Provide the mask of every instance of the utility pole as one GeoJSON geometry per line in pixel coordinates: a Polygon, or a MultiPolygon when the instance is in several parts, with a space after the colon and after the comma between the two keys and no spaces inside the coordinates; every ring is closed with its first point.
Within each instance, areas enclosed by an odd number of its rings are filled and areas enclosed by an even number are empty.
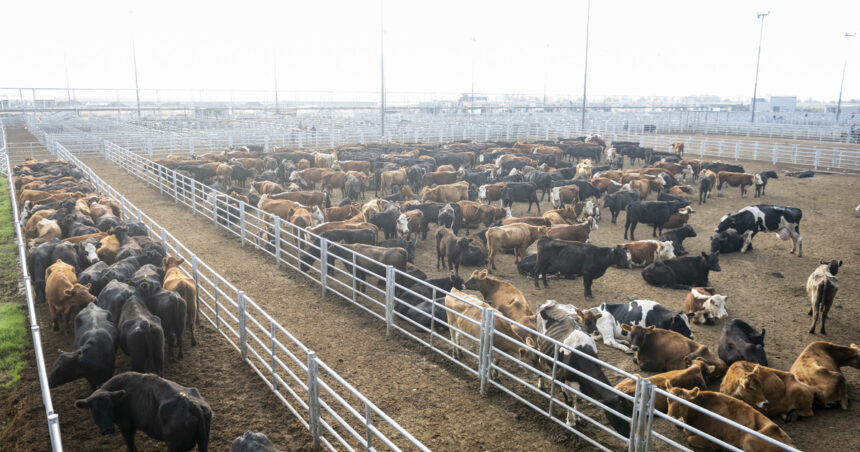
{"type": "MultiPolygon", "coordinates": [[[[847,61],[848,57],[846,52],[845,62],[844,61],[841,81],[837,106],[836,113],[836,118],[837,124],[839,119],[841,111],[841,103],[845,74],[847,65],[847,61]]],[[[844,37],[848,45],[845,46],[850,49],[850,38],[856,35],[856,33],[849,33],[845,32],[844,37]]]]}
{"type": "Polygon", "coordinates": [[[69,80],[68,66],[67,61],[67,57],[65,53],[64,56],[64,60],[65,78],[67,93],[68,101],[71,107],[71,100],[72,102],[69,80]]]}
{"type": "Polygon", "coordinates": [[[751,111],[751,123],[755,123],[755,110],[757,91],[757,84],[759,72],[762,38],[763,34],[763,30],[764,18],[770,14],[770,10],[766,13],[758,13],[757,16],[761,23],[760,30],[760,38],[759,40],[756,70],[754,89],[754,92],[752,100],[751,111]]]}
{"type": "Polygon", "coordinates": [[[589,39],[590,17],[590,0],[588,0],[587,9],[586,39],[585,42],[585,63],[584,67],[583,88],[582,113],[582,118],[581,123],[582,133],[585,133],[586,100],[587,84],[587,71],[588,55],[589,39]]]}
{"type": "Polygon", "coordinates": [[[384,66],[384,33],[383,10],[383,0],[380,0],[380,53],[381,75],[381,132],[380,141],[384,143],[385,131],[385,89],[384,66]]]}
{"type": "Polygon", "coordinates": [[[471,116],[473,112],[473,108],[475,104],[475,94],[474,87],[475,77],[476,43],[476,37],[472,36],[472,54],[471,77],[471,92],[469,114],[470,112],[470,122],[471,120],[471,116]]]}
{"type": "Polygon", "coordinates": [[[275,92],[274,91],[275,108],[275,113],[277,114],[279,110],[278,91],[278,84],[277,65],[277,61],[275,58],[274,65],[274,86],[275,92]]]}
{"type": "Polygon", "coordinates": [[[136,62],[136,52],[135,43],[132,39],[133,53],[133,58],[135,81],[136,99],[137,103],[137,107],[138,121],[142,120],[140,104],[139,90],[138,79],[138,74],[136,62]]]}

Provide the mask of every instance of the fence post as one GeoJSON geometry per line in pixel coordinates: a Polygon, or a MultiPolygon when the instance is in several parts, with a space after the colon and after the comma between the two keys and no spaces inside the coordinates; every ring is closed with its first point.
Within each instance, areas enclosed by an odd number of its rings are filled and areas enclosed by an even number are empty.
{"type": "MultiPolygon", "coordinates": [[[[322,293],[323,296],[325,296],[327,288],[327,281],[328,265],[327,261],[328,253],[328,240],[324,238],[320,238],[320,278],[322,293]]],[[[301,258],[301,251],[299,255],[301,258]]]]}
{"type": "Polygon", "coordinates": [[[241,242],[243,248],[245,246],[246,236],[245,208],[245,202],[240,200],[239,203],[240,215],[239,222],[240,220],[241,238],[241,242]]]}
{"type": "Polygon", "coordinates": [[[654,397],[653,386],[651,382],[641,378],[637,383],[637,391],[634,400],[634,409],[632,418],[631,435],[629,449],[638,452],[646,452],[649,445],[650,439],[650,430],[653,419],[653,403],[654,397]]]}
{"type": "Polygon", "coordinates": [[[734,159],[736,161],[739,159],[740,143],[741,142],[736,142],[735,152],[734,159]]]}
{"type": "Polygon", "coordinates": [[[162,168],[160,165],[157,167],[158,173],[158,179],[159,189],[160,195],[163,195],[163,185],[162,172],[162,168]]]}
{"type": "Polygon", "coordinates": [[[486,396],[487,392],[487,386],[490,376],[494,330],[494,310],[489,308],[483,308],[482,312],[479,363],[480,387],[481,395],[486,396]]]}
{"type": "Polygon", "coordinates": [[[308,360],[307,364],[308,372],[308,388],[309,430],[313,438],[314,448],[317,449],[320,447],[320,435],[321,431],[320,416],[320,406],[317,357],[315,352],[308,350],[308,360]]]}
{"type": "Polygon", "coordinates": [[[391,329],[393,324],[394,310],[394,304],[395,274],[394,267],[390,265],[386,265],[386,281],[385,304],[386,334],[386,336],[390,336],[391,329]]]}
{"type": "Polygon", "coordinates": [[[197,322],[199,325],[200,317],[200,304],[199,275],[198,260],[197,255],[193,254],[191,255],[192,275],[195,286],[195,293],[196,316],[197,322]]]}
{"type": "Polygon", "coordinates": [[[270,351],[271,357],[272,379],[272,384],[273,390],[277,391],[277,378],[275,352],[276,354],[276,340],[275,338],[276,332],[274,319],[270,319],[270,329],[271,347],[270,351]]]}
{"type": "Polygon", "coordinates": [[[197,211],[196,204],[196,194],[195,179],[191,178],[190,180],[191,190],[192,211],[194,216],[196,216],[197,211]]]}
{"type": "Polygon", "coordinates": [[[772,163],[775,164],[777,163],[778,159],[778,144],[774,144],[774,145],[772,153],[772,163]]]}
{"type": "Polygon", "coordinates": [[[247,339],[246,316],[246,306],[245,293],[242,291],[238,291],[237,295],[238,309],[239,336],[240,346],[240,352],[243,360],[247,361],[247,339]]]}
{"type": "Polygon", "coordinates": [[[178,174],[174,173],[173,176],[173,184],[174,196],[175,204],[178,204],[178,194],[179,196],[178,189],[178,174]]]}
{"type": "Polygon", "coordinates": [[[274,243],[275,250],[276,264],[276,268],[280,268],[281,258],[281,221],[280,217],[276,216],[274,218],[274,229],[275,245],[274,243]]]}
{"type": "Polygon", "coordinates": [[[754,143],[753,160],[758,160],[757,156],[758,156],[759,141],[755,141],[754,143]]]}
{"type": "Polygon", "coordinates": [[[165,255],[169,254],[168,253],[166,238],[166,231],[164,227],[161,227],[161,237],[162,247],[165,255]]]}
{"type": "Polygon", "coordinates": [[[819,163],[820,161],[821,151],[819,148],[815,148],[814,161],[814,169],[818,170],[819,163]]]}

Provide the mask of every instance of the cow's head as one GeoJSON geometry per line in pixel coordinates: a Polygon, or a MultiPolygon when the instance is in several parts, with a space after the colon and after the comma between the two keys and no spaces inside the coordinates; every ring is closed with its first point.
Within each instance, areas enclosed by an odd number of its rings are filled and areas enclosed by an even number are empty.
{"type": "Polygon", "coordinates": [[[465,289],[472,290],[478,290],[483,285],[482,283],[487,280],[488,276],[488,272],[487,268],[482,270],[474,270],[470,276],[469,279],[464,282],[465,289]]]}
{"type": "Polygon", "coordinates": [[[408,223],[408,217],[404,214],[400,214],[396,221],[396,228],[397,232],[400,237],[406,236],[409,232],[408,223]]]}
{"type": "Polygon", "coordinates": [[[621,324],[622,330],[629,333],[629,339],[632,351],[638,351],[647,340],[647,336],[655,331],[656,327],[654,325],[645,327],[636,325],[621,324]]]}
{"type": "Polygon", "coordinates": [[[621,247],[620,245],[616,245],[611,252],[611,263],[617,267],[622,268],[630,268],[631,264],[631,255],[627,252],[625,248],[621,247]]]}
{"type": "Polygon", "coordinates": [[[96,246],[92,243],[87,243],[82,246],[81,250],[81,254],[87,263],[87,265],[91,265],[99,261],[99,258],[97,254],[97,250],[96,246]]]}
{"type": "Polygon", "coordinates": [[[722,217],[718,225],[713,232],[722,232],[730,228],[736,228],[737,222],[737,216],[729,214],[722,217]]]}
{"type": "Polygon", "coordinates": [[[707,269],[711,271],[720,272],[721,268],[719,264],[719,251],[708,254],[702,252],[702,256],[705,260],[707,269]]]}
{"type": "Polygon", "coordinates": [[[684,364],[685,368],[690,368],[695,366],[699,371],[703,378],[707,375],[713,374],[716,370],[716,366],[707,363],[703,358],[699,357],[695,357],[691,359],[689,356],[684,356],[684,364]]]}
{"type": "Polygon", "coordinates": [[[597,331],[597,323],[598,319],[602,317],[603,314],[600,312],[594,312],[590,310],[581,310],[577,308],[576,311],[577,317],[579,321],[583,326],[588,333],[592,334],[597,331]]]}
{"type": "Polygon", "coordinates": [[[843,263],[840,259],[839,261],[834,260],[828,261],[824,260],[820,260],[820,265],[827,265],[827,269],[829,273],[835,276],[838,272],[839,267],[841,267],[843,263]]]}
{"type": "MultiPolygon", "coordinates": [[[[667,413],[670,417],[686,422],[689,411],[689,403],[683,403],[671,398],[667,398],[668,402],[668,409],[667,413]]],[[[671,386],[666,389],[673,395],[687,402],[693,402],[700,394],[700,389],[697,387],[690,390],[687,390],[683,388],[672,388],[671,386]]]]}
{"type": "Polygon", "coordinates": [[[686,313],[679,312],[675,314],[672,318],[671,322],[668,329],[679,333],[691,339],[694,339],[694,336],[690,328],[689,319],[686,313]]]}
{"type": "Polygon", "coordinates": [[[704,309],[710,317],[720,319],[727,317],[726,302],[727,297],[722,295],[717,294],[709,297],[703,304],[704,309]]]}
{"type": "Polygon", "coordinates": [[[760,365],[756,365],[751,372],[746,373],[740,377],[735,393],[732,395],[746,402],[750,405],[758,409],[762,409],[768,407],[768,402],[761,381],[763,377],[760,365]]]}
{"type": "Polygon", "coordinates": [[[178,258],[171,256],[162,258],[162,270],[166,271],[171,268],[175,267],[179,267],[181,265],[185,262],[183,258],[178,258]]]}
{"type": "MultiPolygon", "coordinates": [[[[79,364],[84,352],[83,348],[70,352],[64,352],[58,349],[59,355],[54,363],[48,377],[49,387],[54,388],[64,384],[75,380],[84,376],[82,367],[79,364]]],[[[84,348],[90,345],[85,343],[84,348]]]]}
{"type": "Polygon", "coordinates": [[[126,395],[126,390],[110,391],[98,389],[85,399],[75,401],[75,407],[79,409],[88,409],[94,421],[99,428],[102,435],[114,434],[114,411],[117,406],[121,404],[126,395]]]}
{"type": "Polygon", "coordinates": [[[451,272],[450,276],[449,274],[449,279],[452,284],[452,287],[457,289],[460,290],[464,290],[464,285],[465,281],[457,274],[453,272],[451,272]]]}
{"type": "Polygon", "coordinates": [[[78,283],[75,283],[72,288],[64,290],[64,303],[79,306],[84,306],[91,302],[96,301],[97,298],[90,293],[92,284],[88,282],[85,286],[78,283]]]}
{"type": "Polygon", "coordinates": [[[674,252],[674,245],[672,241],[658,241],[658,248],[657,255],[654,260],[663,260],[675,258],[676,256],[674,252]]]}

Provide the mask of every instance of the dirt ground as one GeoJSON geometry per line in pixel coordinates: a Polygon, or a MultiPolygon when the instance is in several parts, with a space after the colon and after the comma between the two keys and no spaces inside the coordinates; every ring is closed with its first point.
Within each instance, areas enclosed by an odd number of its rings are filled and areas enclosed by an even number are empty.
{"type": "MultiPolygon", "coordinates": [[[[754,242],[755,250],[747,254],[724,255],[721,260],[722,272],[711,274],[711,281],[720,293],[728,296],[729,319],[719,321],[715,326],[693,326],[697,340],[716,349],[721,328],[731,318],[741,318],[758,328],[767,328],[766,348],[771,366],[787,370],[798,354],[809,342],[823,339],[842,344],[857,342],[858,338],[852,326],[860,310],[853,295],[858,287],[860,244],[860,221],[853,212],[858,200],[855,184],[860,183],[859,177],[819,175],[811,179],[782,178],[769,183],[767,197],[760,201],[750,198],[741,199],[738,189],[727,189],[703,206],[694,205],[696,212],[691,223],[700,235],[685,242],[685,247],[692,253],[708,250],[711,232],[722,215],[759,202],[795,206],[805,210],[800,232],[804,234],[804,258],[789,254],[790,242],[781,242],[771,233],[758,234],[754,242]],[[815,267],[819,258],[840,259],[846,261],[840,272],[841,288],[829,321],[829,336],[806,334],[809,324],[807,300],[804,287],[807,276],[815,267]]],[[[514,282],[524,293],[534,308],[549,298],[581,307],[591,307],[603,302],[620,302],[630,297],[653,299],[672,309],[682,309],[686,291],[659,289],[646,285],[637,269],[612,269],[594,284],[594,301],[583,300],[581,280],[550,280],[550,289],[534,289],[533,282],[518,274],[512,256],[501,256],[496,275],[514,282]]],[[[816,409],[816,417],[788,424],[777,421],[803,450],[821,450],[848,445],[860,448],[860,443],[851,432],[858,419],[857,408],[853,404],[846,413],[838,409],[816,409]],[[815,435],[826,427],[829,435],[815,435]]],[[[607,246],[622,242],[624,215],[620,216],[618,225],[609,224],[609,214],[606,210],[599,229],[592,234],[594,244],[607,246]]],[[[435,270],[435,250],[429,233],[428,240],[420,243],[415,263],[432,277],[444,274],[435,270]]],[[[638,370],[629,356],[601,344],[599,348],[602,359],[631,372],[638,370]]],[[[386,411],[402,412],[396,419],[421,438],[421,430],[415,431],[412,416],[401,411],[428,410],[429,400],[424,398],[421,407],[385,407],[386,411]]],[[[860,373],[848,367],[845,371],[851,395],[860,390],[860,373]]],[[[92,166],[110,182],[122,180],[114,177],[115,171],[94,160],[92,166]]],[[[655,429],[678,440],[683,440],[675,430],[663,423],[655,423],[655,429]]],[[[151,198],[134,190],[129,198],[149,212],[153,211],[149,204],[141,205],[135,196],[149,203],[151,198]]],[[[518,419],[531,413],[521,405],[507,405],[518,419]]],[[[748,171],[760,171],[771,167],[757,162],[742,162],[748,171]]],[[[154,201],[155,213],[174,204],[163,199],[154,201]]],[[[637,230],[638,239],[650,239],[650,228],[640,226],[637,230]]],[[[527,432],[530,427],[521,421],[517,426],[518,435],[527,432]]],[[[525,206],[517,204],[514,209],[515,215],[525,215],[525,206]]],[[[461,403],[450,403],[450,411],[460,413],[461,403]]],[[[482,448],[474,443],[462,443],[466,449],[482,448]]],[[[344,375],[352,380],[362,374],[353,375],[347,370],[344,375]]],[[[247,251],[247,257],[252,259],[261,253],[247,251]]],[[[475,384],[472,378],[463,378],[467,386],[475,384]]],[[[465,268],[460,271],[465,278],[472,269],[465,268]]],[[[541,209],[551,209],[550,203],[544,202],[541,209]]],[[[454,390],[459,385],[448,385],[446,391],[454,390]]],[[[240,283],[247,288],[249,280],[241,279],[240,283]]],[[[406,347],[422,350],[407,342],[406,347]]],[[[449,450],[450,443],[440,447],[449,450]]],[[[609,376],[614,383],[619,378],[609,376]]],[[[504,400],[504,396],[492,399],[504,400]]]]}

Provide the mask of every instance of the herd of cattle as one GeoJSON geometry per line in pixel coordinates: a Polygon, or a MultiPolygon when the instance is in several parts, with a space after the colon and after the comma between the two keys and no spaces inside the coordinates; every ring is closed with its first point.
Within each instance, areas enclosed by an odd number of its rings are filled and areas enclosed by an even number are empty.
{"type": "MultiPolygon", "coordinates": [[[[77,408],[89,411],[101,434],[113,434],[117,425],[130,451],[135,451],[134,433],[139,430],[167,445],[168,450],[208,450],[212,410],[197,390],[163,378],[166,345],[167,361],[174,366],[183,356],[183,342],[186,328],[192,346],[197,344],[193,328],[197,323],[197,290],[195,282],[180,269],[183,259],[168,255],[161,242],[149,238],[143,223],[122,219],[120,203],[95,192],[77,168],[61,160],[39,162],[32,159],[16,166],[15,186],[22,209],[21,220],[28,247],[27,266],[32,279],[36,303],[47,303],[55,334],[74,334],[73,351],[60,352],[49,373],[49,387],[54,388],[79,379],[86,379],[93,392],[74,403],[77,408]],[[118,347],[128,356],[131,370],[115,374],[115,356],[118,347]]],[[[235,441],[234,451],[269,450],[275,449],[253,449],[254,445],[272,445],[264,435],[249,432],[235,441]]]]}
{"type": "MultiPolygon", "coordinates": [[[[773,231],[783,240],[792,239],[792,252],[802,256],[801,209],[762,204],[747,207],[721,219],[712,236],[710,252],[688,255],[682,241],[697,234],[688,222],[694,213],[690,202],[698,182],[699,204],[707,202],[712,187],[755,187],[755,197],[764,196],[767,181],[778,176],[772,171],[748,175],[740,165],[683,158],[683,143],[672,145],[673,152],[660,152],[628,142],[605,143],[596,136],[553,142],[523,143],[452,143],[445,145],[348,146],[326,152],[231,150],[188,158],[173,156],[157,162],[202,184],[222,224],[236,224],[242,209],[257,207],[291,230],[302,253],[302,270],[320,258],[318,240],[329,240],[329,266],[338,261],[364,281],[368,275],[384,280],[386,264],[412,277],[397,279],[398,286],[396,311],[416,324],[449,332],[454,343],[460,345],[464,334],[479,337],[482,307],[496,312],[494,346],[548,373],[554,368],[539,353],[553,357],[554,340],[596,358],[595,339],[631,354],[644,372],[664,372],[648,378],[654,385],[789,445],[792,440],[765,416],[812,416],[812,404],[847,406],[847,385],[840,366],[860,367],[860,347],[813,341],[787,372],[765,366],[764,334],[738,318],[725,324],[717,352],[695,341],[689,324],[710,324],[727,316],[726,298],[709,286],[708,272],[720,271],[719,254],[752,250],[752,239],[758,232],[773,231]],[[498,253],[513,253],[518,272],[547,287],[547,276],[583,277],[585,299],[592,299],[592,284],[611,268],[641,267],[646,284],[689,291],[683,312],[672,311],[651,300],[635,300],[583,309],[550,300],[534,310],[513,283],[492,276],[498,253]],[[624,243],[609,248],[590,244],[589,235],[599,227],[601,205],[612,213],[612,223],[625,211],[624,243]],[[431,237],[438,267],[452,272],[432,280],[414,264],[416,250],[427,237],[431,223],[437,225],[431,237]],[[513,217],[512,203],[526,203],[537,208],[537,216],[513,217]],[[638,223],[651,224],[653,240],[634,240],[638,223]],[[631,165],[643,160],[645,167],[623,170],[625,156],[631,165]],[[548,197],[555,210],[541,212],[540,202],[548,197]],[[459,266],[478,267],[464,281],[459,266]],[[720,392],[707,391],[707,383],[721,381],[720,392]],[[340,190],[342,202],[332,205],[334,190],[340,190]],[[366,191],[373,190],[378,197],[366,201],[366,191]]],[[[79,187],[67,187],[60,198],[24,199],[27,190],[50,191],[69,168],[56,162],[26,168],[50,180],[20,190],[31,222],[40,204],[57,212],[43,215],[63,231],[55,237],[44,234],[41,220],[35,223],[32,257],[48,255],[32,273],[45,272],[54,256],[40,247],[71,237],[80,281],[93,281],[76,300],[111,311],[111,285],[125,285],[137,317],[153,317],[184,300],[181,291],[156,302],[153,293],[171,292],[157,277],[169,268],[160,244],[135,234],[136,224],[92,216],[93,230],[81,228],[82,207],[111,204],[109,199],[94,199],[79,187]],[[135,261],[120,273],[115,269],[123,247],[132,240],[136,246],[135,261]],[[114,263],[102,262],[104,274],[91,270],[107,245],[114,245],[114,263]]],[[[618,412],[631,413],[629,402],[594,381],[610,384],[600,365],[561,348],[559,358],[582,374],[556,369],[556,378],[618,412]]],[[[664,397],[657,397],[658,409],[744,450],[766,450],[772,446],[664,397]]],[[[821,333],[838,286],[836,274],[842,261],[823,262],[810,276],[807,286],[815,321],[821,317],[821,333]]],[[[165,338],[176,336],[181,357],[182,325],[192,323],[189,314],[180,322],[177,308],[170,328],[162,318],[165,338]]],[[[629,435],[629,424],[606,409],[607,421],[620,434],[629,435]]],[[[266,226],[256,239],[261,246],[274,247],[276,230],[266,226]]],[[[699,446],[714,446],[691,432],[687,442],[699,446]]],[[[615,388],[632,395],[633,381],[622,381],[615,388]]],[[[128,300],[118,313],[120,335],[128,300]]],[[[168,339],[168,356],[172,356],[172,341],[168,339]]],[[[186,299],[187,314],[194,311],[186,299]]],[[[568,423],[577,421],[568,411],[568,423]]]]}

